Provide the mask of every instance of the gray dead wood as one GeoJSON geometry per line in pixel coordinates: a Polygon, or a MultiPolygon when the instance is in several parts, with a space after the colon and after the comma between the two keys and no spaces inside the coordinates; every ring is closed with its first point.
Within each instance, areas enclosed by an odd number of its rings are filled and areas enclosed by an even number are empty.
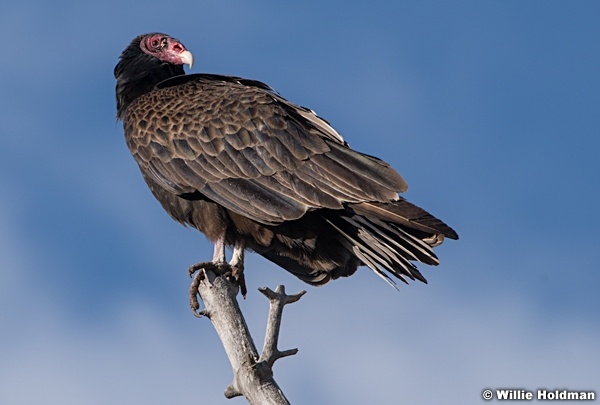
{"type": "Polygon", "coordinates": [[[297,349],[279,351],[277,345],[283,308],[286,304],[298,301],[305,291],[292,295],[286,295],[284,287],[280,285],[275,291],[265,288],[258,289],[270,300],[270,307],[263,351],[259,356],[236,298],[238,291],[237,285],[229,281],[226,277],[216,275],[212,270],[200,270],[205,272],[205,277],[198,285],[198,292],[204,304],[205,308],[199,313],[208,317],[211,321],[222,343],[231,364],[234,376],[233,381],[225,390],[225,397],[230,398],[242,395],[253,405],[281,405],[290,404],[274,379],[272,367],[276,359],[295,354],[297,349]]]}

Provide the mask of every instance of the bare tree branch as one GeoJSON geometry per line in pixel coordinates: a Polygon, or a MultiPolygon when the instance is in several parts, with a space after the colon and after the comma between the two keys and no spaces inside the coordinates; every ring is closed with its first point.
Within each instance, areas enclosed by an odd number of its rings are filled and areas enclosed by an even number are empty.
{"type": "Polygon", "coordinates": [[[293,295],[285,295],[285,286],[279,285],[274,292],[267,287],[259,288],[259,291],[269,299],[270,303],[270,307],[267,326],[263,348],[259,362],[265,362],[271,367],[277,359],[296,354],[299,349],[294,349],[286,350],[282,352],[278,350],[277,346],[283,309],[286,304],[298,301],[306,292],[305,290],[293,295]]]}
{"type": "Polygon", "coordinates": [[[202,269],[203,276],[194,278],[193,288],[196,288],[205,306],[198,314],[207,316],[211,321],[221,340],[232,367],[234,377],[232,383],[225,389],[225,397],[230,398],[242,395],[253,405],[285,405],[289,402],[273,378],[272,366],[277,359],[295,354],[298,349],[286,350],[281,352],[277,349],[277,345],[283,308],[286,304],[298,301],[305,291],[292,295],[286,295],[284,286],[278,286],[275,292],[265,287],[259,290],[270,299],[270,309],[263,353],[259,356],[236,298],[238,291],[238,285],[230,281],[223,275],[218,275],[208,266],[202,269]]]}

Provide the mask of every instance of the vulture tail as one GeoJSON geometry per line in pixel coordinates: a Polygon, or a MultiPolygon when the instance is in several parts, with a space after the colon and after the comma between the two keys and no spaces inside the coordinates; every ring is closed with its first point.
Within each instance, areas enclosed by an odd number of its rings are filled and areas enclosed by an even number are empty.
{"type": "Polygon", "coordinates": [[[273,242],[267,247],[257,244],[248,246],[255,251],[293,274],[302,280],[313,285],[322,285],[333,279],[352,275],[361,264],[367,266],[396,289],[396,284],[391,275],[406,283],[412,280],[427,281],[412,262],[419,262],[431,265],[439,265],[439,260],[433,251],[434,247],[442,243],[445,237],[457,239],[458,235],[448,226],[422,209],[402,199],[385,203],[374,202],[370,203],[346,204],[343,210],[318,210],[310,212],[300,219],[291,222],[294,226],[282,225],[270,228],[274,233],[273,242]],[[305,230],[298,235],[298,229],[305,230]]]}
{"type": "Polygon", "coordinates": [[[391,285],[396,287],[395,281],[389,277],[388,272],[407,284],[409,280],[417,280],[428,283],[412,261],[421,262],[432,266],[440,263],[432,248],[442,243],[445,236],[455,240],[459,236],[448,226],[422,209],[400,198],[400,200],[388,203],[372,203],[350,204],[342,215],[329,215],[325,219],[340,235],[339,241],[348,251],[353,253],[359,260],[391,285]]]}

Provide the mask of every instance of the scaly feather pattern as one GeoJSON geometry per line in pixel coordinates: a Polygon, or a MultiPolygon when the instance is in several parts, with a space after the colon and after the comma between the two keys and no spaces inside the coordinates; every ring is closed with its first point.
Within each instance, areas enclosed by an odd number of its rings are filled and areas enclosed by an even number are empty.
{"type": "Polygon", "coordinates": [[[157,33],[136,38],[124,52],[116,68],[118,117],[123,120],[126,141],[150,189],[165,209],[175,220],[198,229],[214,241],[224,240],[227,245],[252,249],[310,284],[321,285],[332,279],[353,274],[359,265],[365,265],[392,284],[390,274],[401,280],[426,280],[412,262],[436,265],[438,260],[432,249],[446,238],[457,239],[458,235],[443,222],[397,195],[408,188],[404,179],[384,161],[353,150],[330,124],[309,109],[289,102],[264,83],[236,77],[207,74],[183,75],[184,47],[171,37],[157,33]],[[154,49],[157,38],[162,46],[154,49]]]}

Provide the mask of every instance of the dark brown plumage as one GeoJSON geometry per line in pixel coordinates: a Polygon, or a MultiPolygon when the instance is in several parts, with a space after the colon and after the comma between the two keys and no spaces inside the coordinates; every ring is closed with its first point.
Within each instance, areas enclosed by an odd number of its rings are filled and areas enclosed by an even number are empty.
{"type": "Polygon", "coordinates": [[[191,63],[191,55],[180,42],[164,34],[155,33],[137,37],[124,51],[115,69],[117,101],[117,117],[123,121],[126,141],[151,191],[171,217],[202,232],[215,243],[214,262],[225,261],[225,245],[234,247],[232,265],[243,268],[243,249],[251,249],[311,284],[320,285],[332,279],[353,274],[359,265],[365,265],[390,282],[389,273],[404,281],[411,279],[426,281],[411,261],[434,265],[439,263],[432,249],[446,238],[458,239],[457,233],[441,221],[397,195],[408,188],[403,178],[386,163],[376,158],[354,151],[330,125],[310,110],[291,103],[260,82],[234,77],[203,74],[184,75],[183,63],[191,63]]]}

